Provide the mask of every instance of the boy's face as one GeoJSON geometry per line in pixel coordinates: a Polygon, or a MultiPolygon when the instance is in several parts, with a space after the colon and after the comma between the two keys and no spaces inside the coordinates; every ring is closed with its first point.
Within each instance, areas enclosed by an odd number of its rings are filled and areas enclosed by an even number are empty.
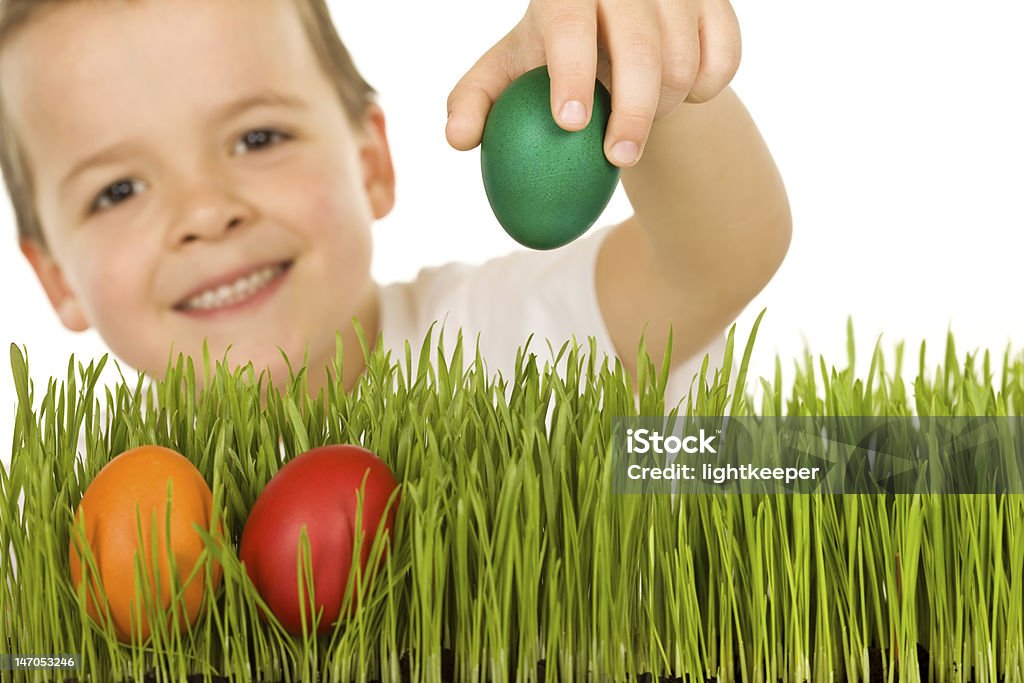
{"type": "Polygon", "coordinates": [[[252,360],[277,375],[283,364],[278,346],[300,364],[308,341],[311,361],[332,357],[336,332],[357,316],[375,333],[376,287],[370,276],[372,220],[388,212],[393,202],[393,177],[380,113],[373,109],[364,128],[352,127],[315,56],[292,0],[144,0],[140,2],[70,2],[45,12],[15,36],[4,50],[0,80],[8,112],[28,161],[49,252],[33,244],[23,245],[64,324],[73,330],[95,326],[114,352],[137,368],[160,375],[171,350],[197,356],[206,337],[216,358],[230,345],[232,361],[252,360]]]}

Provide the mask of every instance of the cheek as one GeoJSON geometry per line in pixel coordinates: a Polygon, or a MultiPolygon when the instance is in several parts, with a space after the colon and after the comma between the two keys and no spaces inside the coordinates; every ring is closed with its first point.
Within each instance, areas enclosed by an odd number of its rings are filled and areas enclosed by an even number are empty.
{"type": "Polygon", "coordinates": [[[79,266],[77,270],[78,286],[87,314],[100,329],[114,327],[133,317],[124,313],[132,310],[136,316],[152,294],[152,276],[155,270],[151,251],[144,245],[121,239],[98,238],[78,241],[79,266]]]}
{"type": "Polygon", "coordinates": [[[283,184],[276,187],[273,212],[284,219],[291,228],[299,233],[315,247],[314,252],[330,254],[332,258],[350,259],[359,250],[358,246],[368,238],[369,228],[373,221],[372,210],[362,182],[361,173],[349,164],[335,166],[325,164],[308,166],[303,173],[291,173],[283,184]]]}
{"type": "Polygon", "coordinates": [[[113,240],[99,239],[91,235],[89,240],[76,240],[73,246],[78,250],[73,276],[80,303],[90,324],[94,327],[115,355],[132,366],[148,373],[162,372],[170,346],[168,333],[160,316],[160,309],[154,295],[153,276],[156,271],[154,251],[146,245],[121,239],[113,240]]]}

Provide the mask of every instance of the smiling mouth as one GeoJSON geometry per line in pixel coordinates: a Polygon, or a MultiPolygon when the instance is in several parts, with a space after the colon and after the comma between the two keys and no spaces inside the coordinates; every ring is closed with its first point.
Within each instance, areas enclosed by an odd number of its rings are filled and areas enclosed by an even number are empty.
{"type": "Polygon", "coordinates": [[[206,290],[189,297],[175,306],[175,310],[182,311],[212,311],[232,307],[251,299],[269,286],[283,274],[291,265],[291,261],[259,268],[230,282],[206,290]]]}

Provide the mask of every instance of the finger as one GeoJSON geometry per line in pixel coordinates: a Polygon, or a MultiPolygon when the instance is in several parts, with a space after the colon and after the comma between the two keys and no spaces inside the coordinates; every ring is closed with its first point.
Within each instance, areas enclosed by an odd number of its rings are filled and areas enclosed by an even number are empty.
{"type": "Polygon", "coordinates": [[[507,68],[507,40],[503,39],[480,58],[477,62],[460,80],[453,89],[448,98],[448,118],[446,126],[446,138],[451,146],[462,151],[470,150],[480,143],[487,115],[498,96],[510,83],[513,79],[507,68]]]}
{"type": "Polygon", "coordinates": [[[642,154],[660,98],[662,41],[656,14],[646,3],[639,3],[634,0],[620,0],[613,5],[602,19],[611,65],[612,111],[605,138],[605,153],[610,162],[620,167],[633,166],[642,154]]]}
{"type": "Polygon", "coordinates": [[[696,80],[700,65],[700,44],[699,25],[700,17],[693,3],[669,3],[669,7],[660,6],[658,14],[662,37],[662,69],[660,98],[655,117],[657,119],[667,116],[677,109],[687,98],[696,80]]]}
{"type": "Polygon", "coordinates": [[[741,57],[741,39],[739,26],[734,10],[728,1],[710,3],[700,20],[700,66],[694,82],[686,101],[693,103],[705,102],[715,97],[727,87],[737,72],[741,57]]]}
{"type": "Polygon", "coordinates": [[[590,119],[592,108],[597,65],[597,20],[595,0],[541,0],[535,7],[535,20],[543,41],[548,70],[551,80],[551,108],[554,119],[563,129],[573,131],[585,128],[590,119]]]}

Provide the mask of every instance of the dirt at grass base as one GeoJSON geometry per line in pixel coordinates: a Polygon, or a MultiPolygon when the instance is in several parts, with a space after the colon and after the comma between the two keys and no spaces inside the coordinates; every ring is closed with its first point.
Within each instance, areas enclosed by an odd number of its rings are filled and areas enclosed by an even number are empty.
{"type": "MultiPolygon", "coordinates": [[[[884,683],[887,679],[883,668],[884,652],[877,648],[869,648],[870,683],[884,683]]],[[[458,682],[454,653],[450,650],[443,650],[441,654],[441,682],[446,683],[454,683],[458,682]]],[[[684,677],[674,676],[655,676],[646,672],[636,677],[637,683],[699,683],[688,675],[684,677]]],[[[919,668],[919,681],[929,681],[929,652],[918,644],[917,652],[919,668]]],[[[408,655],[404,655],[400,660],[401,678],[402,683],[413,683],[408,655]]],[[[548,683],[545,662],[541,661],[537,666],[537,680],[543,683],[548,683]]],[[[707,678],[703,683],[744,683],[742,675],[733,681],[728,681],[714,677],[707,678]]],[[[205,679],[202,675],[196,674],[187,677],[187,683],[204,683],[205,679]]],[[[211,676],[212,683],[230,683],[231,679],[223,676],[211,676]]],[[[156,683],[156,676],[151,673],[144,678],[142,683],[156,683]]],[[[1005,683],[1005,675],[1000,675],[998,679],[999,683],[1005,683]]],[[[68,683],[79,683],[78,679],[67,679],[68,683]]],[[[370,683],[385,683],[373,678],[370,683]]],[[[270,681],[259,681],[256,683],[273,683],[270,681]]],[[[969,681],[975,681],[973,673],[969,681]]],[[[845,676],[839,681],[847,681],[845,676]]],[[[895,680],[900,681],[898,673],[895,680]]],[[[735,668],[739,668],[738,660],[735,668]]]]}

